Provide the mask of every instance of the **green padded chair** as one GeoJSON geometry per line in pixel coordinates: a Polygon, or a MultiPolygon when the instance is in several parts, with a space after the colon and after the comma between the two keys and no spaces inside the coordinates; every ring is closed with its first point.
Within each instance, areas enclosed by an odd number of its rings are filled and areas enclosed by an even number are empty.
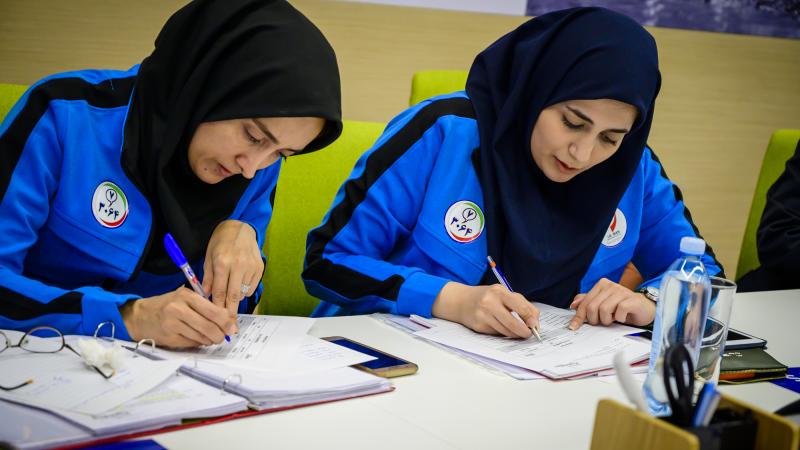
{"type": "Polygon", "coordinates": [[[308,231],[319,225],[330,206],[337,191],[352,170],[358,158],[374,144],[386,124],[369,122],[344,121],[344,128],[341,137],[328,147],[317,152],[287,159],[282,167],[277,186],[274,204],[274,213],[266,232],[264,249],[268,262],[264,278],[264,291],[257,310],[259,314],[309,316],[319,301],[306,292],[300,276],[302,271],[308,231]]]}
{"type": "Polygon", "coordinates": [[[24,92],[27,88],[27,86],[21,85],[0,83],[0,123],[24,92]]]}
{"type": "Polygon", "coordinates": [[[414,74],[412,80],[412,84],[410,100],[410,105],[414,105],[429,98],[462,90],[465,88],[468,72],[461,70],[430,70],[428,71],[421,71],[414,74]]]}
{"type": "Polygon", "coordinates": [[[800,130],[782,129],[774,132],[771,138],[764,156],[753,199],[741,247],[736,274],[737,280],[750,271],[760,266],[756,244],[756,236],[766,202],[766,195],[768,190],[784,170],[786,161],[793,155],[800,138],[800,130]]]}

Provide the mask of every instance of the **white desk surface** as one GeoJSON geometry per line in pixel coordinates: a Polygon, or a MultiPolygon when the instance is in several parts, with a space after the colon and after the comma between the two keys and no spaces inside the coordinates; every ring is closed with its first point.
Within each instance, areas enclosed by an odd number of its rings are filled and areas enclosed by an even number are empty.
{"type": "MultiPolygon", "coordinates": [[[[317,336],[342,335],[415,362],[420,366],[419,374],[394,379],[396,390],[390,393],[268,414],[154,436],[156,441],[170,449],[223,449],[238,450],[247,448],[294,449],[316,448],[377,449],[397,449],[486,448],[589,449],[596,405],[600,398],[626,400],[614,377],[556,382],[545,380],[520,381],[494,373],[367,316],[318,319],[311,333],[317,336]]],[[[736,294],[731,326],[768,340],[768,352],[789,367],[800,366],[800,353],[795,332],[800,311],[800,290],[736,294]]],[[[751,385],[721,387],[724,392],[770,410],[798,399],[800,395],[765,381],[751,385]]]]}

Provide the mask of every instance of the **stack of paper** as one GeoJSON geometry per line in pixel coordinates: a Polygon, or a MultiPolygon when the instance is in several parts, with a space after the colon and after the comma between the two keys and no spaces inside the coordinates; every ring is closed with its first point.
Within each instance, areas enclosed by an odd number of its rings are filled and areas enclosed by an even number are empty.
{"type": "MultiPolygon", "coordinates": [[[[594,326],[585,324],[576,331],[568,330],[567,325],[575,313],[543,304],[535,303],[540,312],[541,342],[534,337],[524,340],[479,334],[459,324],[439,319],[425,319],[428,328],[414,330],[414,335],[458,351],[482,363],[521,379],[536,378],[525,374],[530,372],[554,379],[573,378],[605,373],[612,367],[612,357],[616,353],[623,350],[633,364],[649,358],[650,342],[626,336],[641,331],[635,328],[619,324],[608,326],[594,326]]],[[[410,328],[406,322],[403,327],[410,328]]]]}
{"type": "MultiPolygon", "coordinates": [[[[170,351],[142,345],[135,352],[136,344],[126,343],[126,349],[121,349],[126,366],[107,380],[86,365],[79,356],[67,350],[50,354],[36,354],[17,348],[8,348],[0,359],[0,384],[11,387],[33,378],[33,383],[11,391],[0,391],[0,442],[8,442],[20,448],[35,448],[78,443],[176,425],[187,419],[222,416],[252,408],[259,410],[286,408],[385,392],[393,389],[389,381],[349,367],[375,358],[308,335],[313,319],[290,317],[241,315],[238,320],[240,332],[230,342],[186,351],[170,351]]],[[[14,343],[23,333],[3,330],[14,343]]],[[[87,338],[67,335],[68,342],[87,338]]],[[[33,344],[40,338],[31,337],[33,344]]]]}
{"type": "MultiPolygon", "coordinates": [[[[0,386],[16,386],[30,379],[32,383],[10,391],[0,390],[0,398],[41,408],[71,411],[87,414],[100,415],[151,390],[176,373],[183,361],[153,361],[119,348],[121,365],[113,377],[107,379],[87,366],[81,357],[67,349],[54,353],[34,353],[15,347],[6,349],[0,358],[0,386]]],[[[21,338],[22,333],[8,330],[3,332],[14,342],[21,338]]],[[[38,342],[46,339],[28,336],[29,345],[36,346],[38,342]]]]}
{"type": "Polygon", "coordinates": [[[288,407],[300,404],[314,403],[383,392],[391,389],[391,383],[387,380],[348,367],[376,358],[305,334],[310,325],[303,328],[299,323],[311,324],[313,320],[294,317],[240,315],[240,333],[233,337],[231,342],[198,350],[180,351],[171,351],[146,347],[139,349],[140,353],[156,359],[179,360],[183,362],[181,371],[210,385],[247,398],[254,409],[267,409],[288,407]],[[284,349],[288,346],[292,348],[291,352],[281,351],[269,358],[263,356],[273,347],[284,349]],[[256,348],[262,352],[244,359],[241,355],[250,354],[256,348]],[[253,327],[270,332],[248,333],[253,327]]]}
{"type": "MultiPolygon", "coordinates": [[[[433,345],[446,350],[471,362],[481,366],[491,371],[510,376],[516,379],[523,380],[545,379],[546,377],[533,371],[464,351],[460,349],[451,347],[432,341],[426,341],[433,345]]],[[[432,327],[440,319],[433,319],[413,320],[409,317],[380,313],[374,313],[374,317],[396,328],[412,334],[432,327]]]]}
{"type": "Polygon", "coordinates": [[[180,424],[182,420],[226,415],[247,409],[247,401],[240,396],[226,393],[188,377],[175,375],[153,390],[121,405],[101,416],[97,416],[55,409],[46,411],[9,402],[0,402],[0,417],[5,418],[0,423],[0,439],[22,449],[47,447],[80,443],[99,439],[180,424]]]}
{"type": "Polygon", "coordinates": [[[384,392],[392,389],[391,383],[387,380],[349,367],[343,367],[322,371],[295,373],[269,372],[252,370],[247,371],[237,368],[210,362],[200,361],[197,366],[186,372],[208,384],[222,388],[224,383],[225,390],[247,398],[254,409],[268,409],[289,407],[298,405],[323,402],[384,392]]]}

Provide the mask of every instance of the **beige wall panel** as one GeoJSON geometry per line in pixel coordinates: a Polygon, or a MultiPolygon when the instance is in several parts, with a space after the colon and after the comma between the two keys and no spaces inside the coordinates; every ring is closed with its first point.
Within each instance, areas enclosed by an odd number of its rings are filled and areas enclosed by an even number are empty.
{"type": "MultiPolygon", "coordinates": [[[[651,28],[659,46],[663,83],[650,142],[662,160],[670,177],[679,183],[698,226],[733,276],[751,198],[764,148],[774,128],[800,128],[800,40],[794,40],[651,28]]],[[[422,69],[467,69],[478,51],[526,19],[519,17],[313,0],[300,0],[292,2],[319,26],[337,50],[342,76],[344,117],[359,120],[386,121],[407,106],[411,74],[422,69]]],[[[126,68],[139,61],[151,51],[153,40],[166,18],[184,2],[172,0],[104,1],[0,0],[0,82],[30,83],[52,72],[93,67],[126,68]]]]}

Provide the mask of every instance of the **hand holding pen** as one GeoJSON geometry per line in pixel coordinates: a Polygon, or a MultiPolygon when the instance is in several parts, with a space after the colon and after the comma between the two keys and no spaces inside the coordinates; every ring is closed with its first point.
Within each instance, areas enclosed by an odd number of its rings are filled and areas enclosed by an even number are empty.
{"type": "MultiPolygon", "coordinates": [[[[166,233],[164,237],[164,242],[165,248],[168,254],[173,261],[183,273],[185,277],[194,291],[196,293],[204,299],[208,301],[208,296],[202,287],[198,279],[177,243],[170,233],[166,233]]],[[[229,335],[225,333],[224,337],[227,342],[231,340],[229,335]]]]}
{"type": "MultiPolygon", "coordinates": [[[[510,292],[514,292],[507,280],[491,257],[492,256],[487,256],[487,260],[493,273],[500,284],[501,284],[510,292]]],[[[517,311],[511,309],[511,315],[529,327],[533,335],[535,335],[540,342],[542,339],[539,333],[539,327],[538,314],[534,319],[531,327],[526,320],[521,317],[517,311]]]]}

